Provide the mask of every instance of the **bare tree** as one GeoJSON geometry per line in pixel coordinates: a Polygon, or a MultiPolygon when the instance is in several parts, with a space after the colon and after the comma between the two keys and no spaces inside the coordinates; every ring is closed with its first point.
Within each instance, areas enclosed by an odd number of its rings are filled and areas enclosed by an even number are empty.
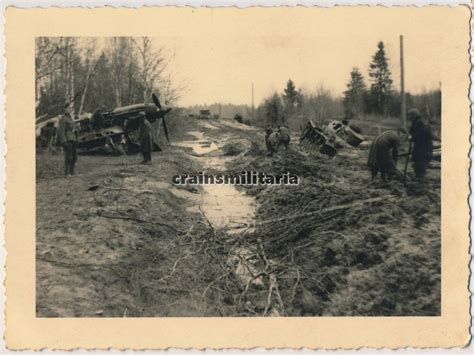
{"type": "Polygon", "coordinates": [[[176,79],[172,81],[172,74],[169,74],[160,81],[159,89],[158,91],[165,105],[171,105],[177,102],[186,91],[188,86],[186,82],[183,81],[179,82],[176,79]]]}
{"type": "Polygon", "coordinates": [[[331,99],[331,95],[329,91],[325,88],[323,84],[320,84],[316,89],[316,96],[315,94],[316,103],[318,114],[318,120],[321,124],[327,116],[330,109],[331,99]]]}
{"type": "Polygon", "coordinates": [[[128,105],[129,102],[133,83],[133,77],[135,73],[134,55],[132,46],[135,45],[126,37],[113,37],[108,40],[107,56],[110,60],[112,84],[114,88],[115,100],[117,106],[121,106],[125,103],[123,101],[125,97],[128,105]]]}
{"type": "Polygon", "coordinates": [[[172,58],[164,48],[160,47],[149,37],[132,38],[128,37],[121,37],[105,39],[82,37],[44,37],[36,39],[36,50],[35,65],[36,79],[35,94],[37,115],[58,115],[63,109],[64,100],[72,102],[79,115],[88,110],[92,110],[99,106],[113,107],[127,105],[144,101],[149,102],[152,92],[160,94],[162,103],[169,105],[175,103],[182,94],[186,86],[183,82],[176,81],[170,65],[172,58]]]}
{"type": "Polygon", "coordinates": [[[65,68],[66,88],[66,98],[69,102],[74,103],[75,99],[75,84],[74,67],[78,59],[76,51],[76,37],[62,37],[63,47],[63,54],[65,61],[65,68]]]}
{"type": "Polygon", "coordinates": [[[70,37],[59,37],[57,38],[38,38],[36,42],[36,56],[35,60],[36,82],[36,99],[38,104],[40,99],[41,89],[48,86],[51,91],[57,91],[59,87],[64,88],[64,98],[74,103],[75,97],[75,81],[74,70],[79,58],[76,49],[76,38],[70,37]]]}
{"type": "Polygon", "coordinates": [[[63,52],[60,38],[56,38],[38,37],[36,40],[35,67],[35,95],[36,107],[39,104],[41,88],[51,83],[55,72],[61,69],[63,64],[60,58],[63,52]]]}
{"type": "Polygon", "coordinates": [[[164,50],[162,47],[158,47],[150,37],[141,37],[139,38],[132,38],[132,40],[138,53],[139,80],[143,93],[143,97],[146,104],[148,102],[155,86],[167,67],[167,62],[164,56],[164,50]]]}
{"type": "Polygon", "coordinates": [[[81,40],[80,47],[80,52],[81,60],[85,62],[86,72],[86,76],[82,90],[82,92],[79,109],[78,110],[78,116],[82,113],[84,107],[84,103],[88,90],[90,80],[94,73],[98,62],[100,58],[99,54],[97,50],[97,42],[96,38],[86,38],[81,40]]]}

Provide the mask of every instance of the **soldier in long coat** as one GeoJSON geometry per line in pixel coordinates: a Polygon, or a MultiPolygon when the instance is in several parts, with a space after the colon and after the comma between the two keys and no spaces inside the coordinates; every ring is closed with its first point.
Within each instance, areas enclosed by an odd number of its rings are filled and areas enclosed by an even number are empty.
{"type": "Polygon", "coordinates": [[[66,176],[70,175],[74,175],[75,169],[75,164],[77,161],[77,143],[76,130],[75,123],[71,115],[72,111],[72,106],[68,103],[66,103],[65,108],[65,113],[60,117],[58,125],[57,134],[58,143],[63,147],[64,154],[65,158],[65,162],[64,171],[66,176]]]}
{"type": "Polygon", "coordinates": [[[280,140],[280,144],[284,146],[286,150],[288,150],[290,142],[290,134],[288,126],[286,124],[281,126],[280,126],[279,130],[280,140]]]}
{"type": "Polygon", "coordinates": [[[428,166],[432,158],[433,143],[432,142],[432,134],[430,129],[423,121],[420,113],[416,108],[408,111],[407,115],[409,120],[411,121],[410,133],[413,144],[412,161],[415,175],[418,180],[422,180],[426,174],[428,166]]]}
{"type": "Polygon", "coordinates": [[[278,131],[274,132],[272,132],[268,137],[266,141],[267,145],[268,153],[269,156],[273,156],[274,153],[278,152],[279,147],[280,143],[280,135],[278,131]]]}
{"type": "Polygon", "coordinates": [[[146,118],[144,113],[141,113],[139,120],[140,125],[139,128],[139,133],[140,147],[143,158],[142,164],[151,164],[151,153],[153,149],[153,131],[152,127],[150,123],[146,118]]]}

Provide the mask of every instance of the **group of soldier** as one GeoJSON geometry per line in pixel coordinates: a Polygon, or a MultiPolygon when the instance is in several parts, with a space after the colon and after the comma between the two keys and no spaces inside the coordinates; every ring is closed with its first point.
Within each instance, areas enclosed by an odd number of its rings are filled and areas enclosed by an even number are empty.
{"type": "Polygon", "coordinates": [[[290,135],[289,128],[287,124],[279,125],[276,130],[271,126],[267,127],[265,137],[265,143],[270,157],[279,150],[280,146],[283,146],[287,151],[291,140],[290,135]]]}
{"type": "MultiPolygon", "coordinates": [[[[397,163],[399,156],[399,148],[401,144],[407,137],[407,132],[404,128],[400,128],[396,131],[387,131],[378,136],[372,143],[370,147],[368,162],[368,166],[371,171],[373,180],[380,171],[382,181],[386,182],[390,180],[394,177],[399,177],[403,174],[397,169],[397,163]]],[[[425,178],[429,164],[432,158],[433,146],[433,140],[431,131],[429,126],[424,122],[420,113],[417,109],[408,110],[407,117],[410,122],[409,134],[411,137],[409,152],[406,154],[411,155],[412,164],[416,180],[422,182],[425,178]],[[410,151],[413,143],[413,148],[411,152],[410,151]]]]}
{"type": "MultiPolygon", "coordinates": [[[[76,123],[72,117],[73,106],[66,102],[64,112],[59,119],[57,129],[52,122],[49,122],[42,128],[39,142],[42,149],[56,145],[61,146],[64,154],[64,173],[66,177],[74,175],[75,171],[75,165],[77,161],[77,132],[76,123]]],[[[142,164],[151,164],[151,153],[153,150],[153,130],[151,124],[146,118],[145,113],[141,113],[138,119],[139,123],[139,131],[140,147],[143,158],[142,164]]]]}

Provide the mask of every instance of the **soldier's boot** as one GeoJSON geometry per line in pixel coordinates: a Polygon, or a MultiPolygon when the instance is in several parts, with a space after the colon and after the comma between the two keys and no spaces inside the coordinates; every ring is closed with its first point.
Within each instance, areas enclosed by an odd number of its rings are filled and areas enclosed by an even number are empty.
{"type": "Polygon", "coordinates": [[[70,175],[74,175],[75,171],[75,164],[70,164],[70,166],[69,171],[70,175]]]}

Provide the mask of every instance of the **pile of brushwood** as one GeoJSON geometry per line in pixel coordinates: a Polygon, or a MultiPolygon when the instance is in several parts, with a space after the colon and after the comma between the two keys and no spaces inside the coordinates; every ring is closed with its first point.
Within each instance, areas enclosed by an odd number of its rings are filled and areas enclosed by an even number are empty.
{"type": "Polygon", "coordinates": [[[292,172],[303,179],[299,186],[251,187],[247,192],[255,196],[259,205],[257,222],[248,232],[233,238],[233,242],[241,244],[228,251],[228,260],[234,261],[234,270],[238,270],[235,284],[240,285],[238,306],[242,312],[258,315],[312,316],[317,315],[440,315],[440,195],[439,182],[431,182],[430,189],[422,190],[412,186],[407,189],[397,180],[387,186],[371,181],[363,163],[367,156],[357,159],[341,157],[329,159],[316,153],[308,156],[297,150],[290,150],[273,158],[261,157],[236,161],[233,167],[234,171],[251,170],[270,173],[292,172]]]}
{"type": "Polygon", "coordinates": [[[242,233],[233,234],[214,228],[202,212],[171,233],[168,226],[159,233],[170,237],[154,239],[158,226],[150,226],[150,240],[117,267],[115,280],[121,280],[131,289],[134,301],[127,300],[129,316],[173,315],[189,316],[358,316],[408,315],[427,316],[440,315],[440,187],[431,181],[431,190],[420,192],[395,181],[388,186],[372,183],[363,163],[367,156],[356,159],[339,156],[331,160],[324,156],[291,149],[271,157],[257,154],[237,157],[232,163],[231,171],[253,170],[270,173],[292,172],[302,178],[300,185],[272,187],[255,186],[246,189],[258,202],[257,220],[242,233]]]}

